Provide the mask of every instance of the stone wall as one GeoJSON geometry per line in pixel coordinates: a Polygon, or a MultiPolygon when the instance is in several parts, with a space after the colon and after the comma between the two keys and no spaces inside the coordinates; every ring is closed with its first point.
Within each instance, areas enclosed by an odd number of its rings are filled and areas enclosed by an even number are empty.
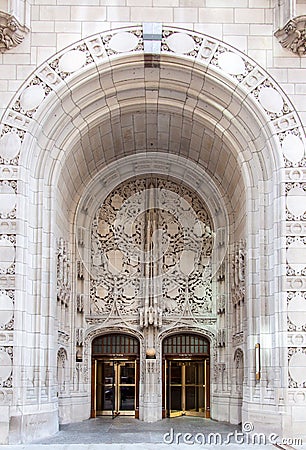
{"type": "MultiPolygon", "coordinates": [[[[31,5],[30,22],[30,31],[25,36],[24,41],[15,48],[0,55],[0,109],[5,108],[12,96],[31,72],[49,57],[72,43],[90,35],[116,27],[145,22],[162,22],[166,24],[174,24],[208,34],[225,42],[244,52],[269,72],[291,97],[301,115],[302,119],[306,124],[305,76],[306,60],[281,47],[278,41],[273,35],[276,30],[274,4],[273,0],[235,0],[231,2],[224,0],[117,0],[56,0],[36,1],[31,5]]],[[[305,6],[298,3],[298,14],[304,13],[305,6]]]]}

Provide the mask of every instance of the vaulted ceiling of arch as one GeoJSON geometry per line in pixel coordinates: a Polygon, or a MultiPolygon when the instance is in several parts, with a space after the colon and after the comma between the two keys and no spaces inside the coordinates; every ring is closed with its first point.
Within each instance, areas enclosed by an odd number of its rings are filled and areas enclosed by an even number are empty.
{"type": "MultiPolygon", "coordinates": [[[[240,166],[240,153],[249,153],[249,158],[253,157],[250,150],[257,140],[261,146],[262,134],[259,127],[246,125],[246,121],[251,118],[251,113],[242,108],[243,100],[231,89],[219,80],[191,68],[168,64],[145,68],[143,64],[135,64],[130,67],[100,74],[99,89],[94,92],[83,86],[82,101],[76,98],[76,93],[72,91],[71,98],[76,106],[74,111],[70,112],[73,122],[81,124],[78,136],[73,145],[64,144],[66,158],[63,166],[60,187],[63,196],[69,203],[78,201],[83,189],[90,180],[94,176],[108,164],[125,156],[141,152],[159,151],[182,156],[199,164],[215,181],[230,200],[235,210],[244,198],[245,183],[240,166]]],[[[131,177],[134,170],[131,166],[131,177]]]]}

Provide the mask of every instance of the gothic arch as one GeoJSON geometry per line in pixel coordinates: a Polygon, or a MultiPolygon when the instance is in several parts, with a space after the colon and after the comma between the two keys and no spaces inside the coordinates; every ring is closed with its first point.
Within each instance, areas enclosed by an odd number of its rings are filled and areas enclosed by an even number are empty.
{"type": "Polygon", "coordinates": [[[129,335],[136,338],[139,342],[140,346],[140,353],[141,357],[144,357],[145,351],[143,347],[143,335],[138,330],[134,330],[128,327],[115,325],[113,326],[104,326],[100,324],[96,324],[91,327],[87,331],[85,338],[84,348],[85,372],[85,381],[88,382],[91,378],[91,363],[92,343],[95,338],[102,335],[109,334],[120,333],[129,335]]]}
{"type": "MultiPolygon", "coordinates": [[[[278,330],[287,330],[287,318],[283,308],[283,287],[286,274],[288,295],[303,287],[302,270],[293,263],[292,252],[297,248],[304,252],[302,215],[285,202],[285,196],[295,195],[293,189],[302,190],[305,137],[299,117],[289,99],[269,74],[244,54],[216,39],[188,30],[163,26],[159,54],[144,53],[143,29],[141,25],[97,34],[74,44],[55,55],[35,70],[16,94],[3,116],[0,127],[0,140],[7,150],[1,161],[1,170],[7,184],[15,190],[11,195],[14,200],[18,181],[17,211],[12,212],[13,219],[17,218],[25,235],[18,234],[16,225],[10,224],[10,234],[2,233],[1,241],[10,256],[4,277],[16,276],[16,328],[21,330],[27,321],[28,305],[32,303],[49,325],[47,329],[54,330],[54,304],[56,280],[54,265],[57,238],[64,237],[70,244],[70,252],[75,259],[74,228],[78,205],[82,203],[86,216],[86,201],[91,201],[87,188],[93,178],[104,186],[115,180],[126,177],[125,171],[136,171],[137,157],[157,153],[168,159],[169,172],[179,156],[200,167],[211,183],[211,192],[222,197],[223,217],[229,217],[230,243],[246,238],[246,250],[249,256],[245,279],[247,304],[251,311],[254,305],[260,328],[252,315],[248,316],[248,334],[259,340],[261,329],[273,331],[276,321],[278,330]],[[275,232],[274,216],[279,219],[277,237],[269,246],[267,255],[266,242],[260,238],[275,232]],[[261,288],[270,285],[264,300],[271,310],[267,318],[265,305],[254,302],[263,293],[261,288]],[[100,176],[112,163],[114,168],[105,179],[100,176]],[[130,157],[134,162],[128,166],[120,165],[120,161],[130,157]],[[33,284],[32,294],[26,291],[27,281],[33,284]],[[184,50],[177,44],[183,40],[184,50]],[[287,231],[286,242],[281,238],[287,231]],[[289,262],[286,267],[286,249],[289,262]],[[286,217],[290,224],[285,227],[286,217]],[[278,262],[271,267],[270,261],[278,262]]],[[[46,336],[24,330],[35,361],[45,361],[50,370],[56,370],[55,355],[45,349],[54,347],[53,330],[46,336]]],[[[283,332],[279,339],[279,350],[272,353],[269,342],[265,341],[268,363],[280,369],[277,378],[284,394],[288,385],[288,368],[284,365],[287,342],[283,332]]],[[[19,333],[16,352],[19,357],[14,376],[20,379],[22,368],[27,366],[26,356],[19,350],[23,343],[19,333]]],[[[245,367],[252,373],[253,340],[245,344],[245,367]]],[[[193,172],[188,170],[180,173],[181,180],[193,178],[193,172]]],[[[252,409],[248,398],[245,408],[245,416],[252,418],[252,409]]],[[[89,332],[86,339],[101,331],[101,324],[97,324],[95,330],[89,332]]],[[[143,173],[150,171],[143,158],[143,173]]],[[[211,201],[217,217],[218,207],[211,201]]],[[[296,353],[292,344],[290,357],[296,353]]],[[[45,377],[45,367],[40,367],[41,372],[45,377]]]]}

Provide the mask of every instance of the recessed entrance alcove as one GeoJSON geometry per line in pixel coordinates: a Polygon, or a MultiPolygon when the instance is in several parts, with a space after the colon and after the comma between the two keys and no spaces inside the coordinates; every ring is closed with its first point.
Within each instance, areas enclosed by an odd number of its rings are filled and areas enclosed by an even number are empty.
{"type": "MultiPolygon", "coordinates": [[[[3,118],[4,132],[0,142],[10,142],[10,158],[18,154],[20,184],[17,202],[20,226],[28,232],[15,238],[1,237],[0,244],[6,257],[3,264],[16,267],[16,346],[13,369],[22,401],[12,410],[11,443],[55,433],[59,425],[83,420],[96,415],[132,415],[146,422],[155,422],[167,416],[191,414],[237,424],[248,420],[256,425],[256,431],[284,433],[290,428],[291,406],[284,402],[288,392],[288,366],[286,333],[279,332],[277,342],[273,338],[278,330],[286,330],[287,319],[281,306],[286,268],[284,236],[286,207],[283,186],[286,175],[284,156],[295,162],[301,155],[302,140],[299,120],[292,105],[274,80],[253,61],[225,43],[193,31],[163,26],[159,51],[147,51],[147,38],[140,25],[94,35],[55,55],[39,67],[17,94],[3,118]],[[290,153],[291,139],[298,143],[296,152],[290,153]],[[25,344],[29,350],[26,356],[22,350],[25,344]]],[[[302,383],[295,370],[304,356],[291,356],[290,371],[293,383],[302,383]]],[[[2,188],[6,210],[15,207],[15,194],[8,188],[2,188]]],[[[12,376],[7,354],[2,352],[4,377],[12,376]]],[[[290,201],[302,192],[296,189],[289,195],[288,208],[294,214],[300,213],[290,201]]],[[[290,246],[304,255],[302,242],[290,246]]],[[[292,267],[292,277],[298,277],[299,268],[292,267]]],[[[292,168],[291,177],[299,176],[299,170],[292,168]]],[[[306,407],[294,405],[300,413],[306,407]]]]}

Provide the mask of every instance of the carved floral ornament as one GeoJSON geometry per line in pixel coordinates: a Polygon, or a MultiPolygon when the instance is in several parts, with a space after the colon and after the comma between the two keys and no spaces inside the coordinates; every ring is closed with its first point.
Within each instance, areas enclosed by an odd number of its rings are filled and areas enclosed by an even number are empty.
{"type": "Polygon", "coordinates": [[[211,313],[212,303],[211,270],[209,263],[213,245],[213,236],[211,219],[204,205],[186,187],[178,186],[173,182],[156,178],[148,184],[145,178],[137,178],[122,184],[108,196],[98,210],[92,225],[91,301],[91,314],[95,316],[113,314],[117,313],[122,317],[139,315],[140,327],[152,325],[160,327],[170,316],[180,314],[196,316],[206,316],[211,313]]]}
{"type": "Polygon", "coordinates": [[[293,18],[287,22],[285,26],[281,29],[277,30],[274,34],[279,41],[282,46],[287,49],[300,56],[306,55],[306,16],[304,15],[293,18]]]}
{"type": "Polygon", "coordinates": [[[15,47],[23,41],[26,32],[28,31],[26,27],[22,26],[15,17],[9,14],[0,11],[0,52],[2,53],[15,47]]]}

